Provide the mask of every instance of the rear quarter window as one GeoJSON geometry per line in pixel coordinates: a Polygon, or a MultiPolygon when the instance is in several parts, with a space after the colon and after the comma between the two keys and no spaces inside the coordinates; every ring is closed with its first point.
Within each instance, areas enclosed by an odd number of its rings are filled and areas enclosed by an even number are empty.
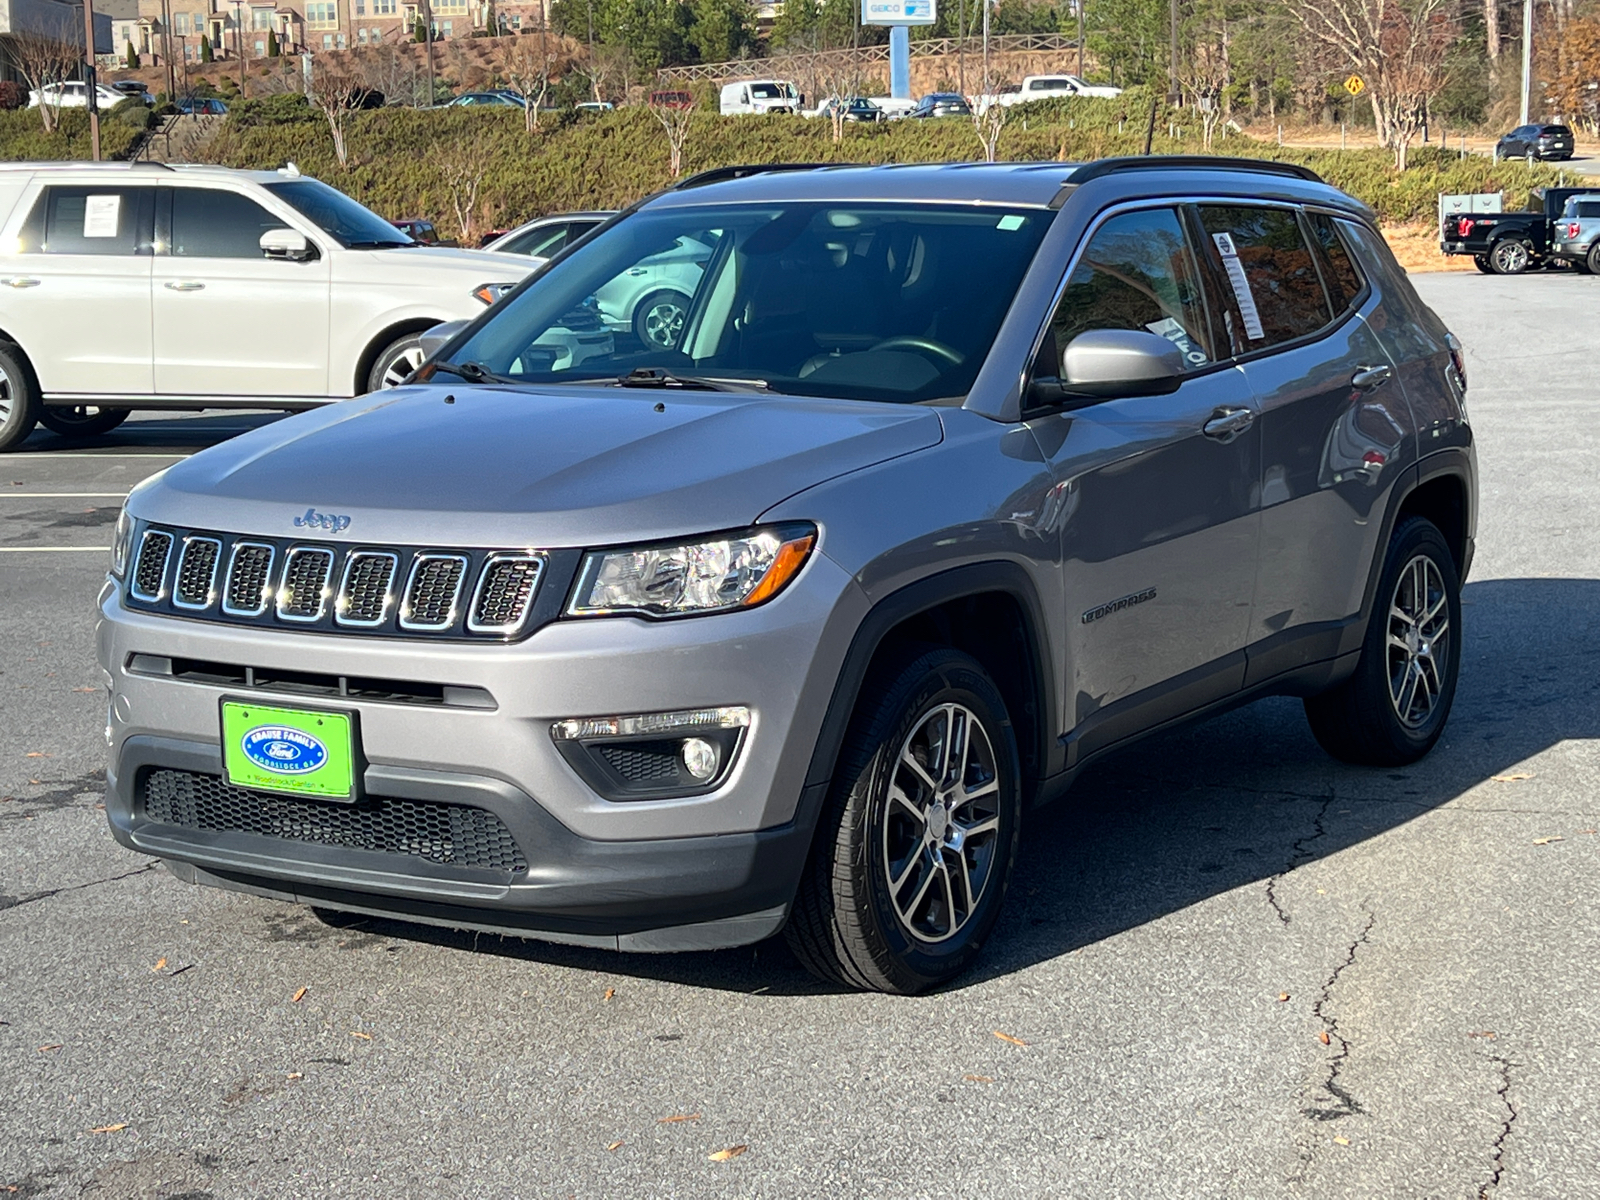
{"type": "Polygon", "coordinates": [[[1208,244],[1205,248],[1221,280],[1223,309],[1237,352],[1245,353],[1310,335],[1330,323],[1332,315],[1317,267],[1293,208],[1205,205],[1198,209],[1208,244]]]}

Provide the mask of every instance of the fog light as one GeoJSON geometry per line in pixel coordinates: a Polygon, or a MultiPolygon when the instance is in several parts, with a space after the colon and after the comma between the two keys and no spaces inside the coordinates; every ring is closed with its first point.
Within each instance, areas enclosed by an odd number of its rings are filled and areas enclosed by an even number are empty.
{"type": "Polygon", "coordinates": [[[693,779],[702,783],[714,778],[720,765],[720,753],[718,747],[705,739],[694,737],[683,741],[681,753],[685,768],[693,779]]]}

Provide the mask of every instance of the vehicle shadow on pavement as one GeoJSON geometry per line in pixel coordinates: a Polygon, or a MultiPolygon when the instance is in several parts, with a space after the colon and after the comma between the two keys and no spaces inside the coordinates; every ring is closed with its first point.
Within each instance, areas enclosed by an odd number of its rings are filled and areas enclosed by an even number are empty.
{"type": "MultiPolygon", "coordinates": [[[[1264,700],[1192,727],[1153,737],[1090,767],[1061,802],[1030,815],[1005,911],[977,968],[950,988],[956,991],[1051,960],[1235,888],[1260,887],[1263,921],[1279,920],[1266,891],[1266,881],[1405,824],[1563,740],[1600,738],[1600,580],[1521,578],[1470,583],[1463,591],[1464,649],[1460,684],[1447,734],[1427,759],[1408,767],[1389,770],[1348,767],[1329,758],[1313,740],[1297,699],[1264,700]]],[[[778,995],[817,994],[840,990],[810,978],[777,937],[753,947],[718,952],[653,956],[627,955],[327,914],[374,933],[530,960],[706,988],[778,995]]]]}
{"type": "Polygon", "coordinates": [[[139,415],[109,433],[93,436],[61,436],[40,426],[7,456],[13,458],[34,453],[47,457],[54,452],[71,452],[168,451],[185,454],[202,450],[243,433],[284,418],[288,413],[258,411],[236,412],[211,410],[159,416],[139,415]]]}

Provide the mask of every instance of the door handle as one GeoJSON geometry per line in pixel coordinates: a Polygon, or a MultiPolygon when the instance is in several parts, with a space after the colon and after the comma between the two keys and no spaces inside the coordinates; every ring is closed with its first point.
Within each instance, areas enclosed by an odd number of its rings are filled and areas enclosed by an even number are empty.
{"type": "Polygon", "coordinates": [[[1387,365],[1362,367],[1353,376],[1351,380],[1352,387],[1359,390],[1372,390],[1389,380],[1392,375],[1392,368],[1387,365]]]}
{"type": "Polygon", "coordinates": [[[1247,408],[1222,409],[1203,424],[1202,431],[1206,436],[1224,442],[1230,442],[1241,433],[1252,425],[1255,419],[1254,411],[1247,408]]]}
{"type": "Polygon", "coordinates": [[[42,281],[36,278],[18,277],[14,277],[1,280],[5,285],[17,289],[23,289],[39,286],[42,281]]]}
{"type": "Polygon", "coordinates": [[[180,292],[195,292],[204,289],[205,283],[197,281],[168,281],[163,285],[170,290],[180,292]]]}

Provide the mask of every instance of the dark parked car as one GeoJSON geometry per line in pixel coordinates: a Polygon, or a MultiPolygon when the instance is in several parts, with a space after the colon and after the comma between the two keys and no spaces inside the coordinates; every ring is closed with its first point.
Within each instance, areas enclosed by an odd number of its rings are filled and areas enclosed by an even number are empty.
{"type": "Polygon", "coordinates": [[[178,100],[175,105],[178,113],[185,115],[225,115],[228,111],[224,102],[214,98],[189,97],[178,100]]]}
{"type": "Polygon", "coordinates": [[[1494,149],[1494,158],[1499,159],[1525,158],[1529,163],[1546,160],[1566,160],[1572,157],[1574,149],[1574,135],[1569,127],[1556,124],[1531,124],[1518,127],[1500,138],[1494,149]]]}
{"type": "Polygon", "coordinates": [[[886,119],[886,113],[870,100],[863,97],[855,97],[844,100],[836,99],[826,100],[817,111],[816,116],[830,119],[835,108],[842,105],[844,109],[843,120],[853,122],[876,123],[886,119]]]}
{"type": "Polygon", "coordinates": [[[1567,202],[1573,195],[1600,194],[1600,188],[1569,187],[1533,189],[1527,210],[1518,212],[1461,214],[1445,216],[1441,229],[1441,252],[1447,255],[1472,255],[1480,272],[1499,274],[1518,274],[1541,267],[1552,254],[1555,229],[1567,202]]]}
{"type": "Polygon", "coordinates": [[[513,93],[503,91],[463,92],[447,103],[436,107],[449,108],[464,107],[487,108],[526,108],[526,101],[513,93]]]}
{"type": "Polygon", "coordinates": [[[932,93],[924,96],[907,116],[914,118],[930,118],[952,116],[971,116],[972,109],[964,97],[956,93],[932,93]]]}
{"type": "Polygon", "coordinates": [[[154,97],[142,82],[135,80],[119,80],[110,83],[110,87],[128,98],[136,100],[146,105],[153,105],[154,97]]]}

